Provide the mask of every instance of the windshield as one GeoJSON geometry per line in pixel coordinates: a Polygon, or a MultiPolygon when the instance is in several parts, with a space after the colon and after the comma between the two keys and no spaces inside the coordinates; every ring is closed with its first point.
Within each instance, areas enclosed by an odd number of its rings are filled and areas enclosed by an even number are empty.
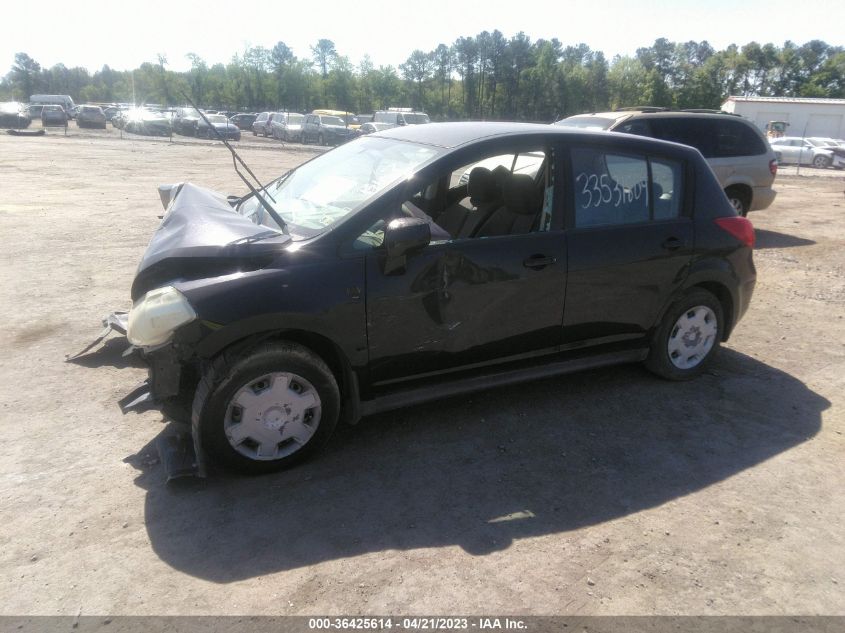
{"type": "Polygon", "coordinates": [[[569,127],[573,127],[587,129],[607,130],[615,123],[615,119],[592,116],[583,116],[579,117],[575,116],[554,123],[557,125],[569,127]]]}
{"type": "Polygon", "coordinates": [[[206,115],[206,118],[212,123],[227,123],[228,119],[222,115],[206,115]]]}
{"type": "Polygon", "coordinates": [[[341,118],[333,116],[321,116],[321,120],[322,124],[326,125],[330,125],[345,126],[345,122],[341,118]]]}
{"type": "MultiPolygon", "coordinates": [[[[269,202],[287,225],[294,239],[305,239],[317,235],[357,210],[370,200],[402,178],[408,177],[439,152],[435,148],[389,139],[362,138],[319,156],[268,187],[269,202]]],[[[255,222],[275,229],[279,228],[255,197],[251,196],[240,205],[238,211],[255,222]]]]}
{"type": "Polygon", "coordinates": [[[288,114],[288,125],[301,125],[304,118],[302,114],[288,114]]]}

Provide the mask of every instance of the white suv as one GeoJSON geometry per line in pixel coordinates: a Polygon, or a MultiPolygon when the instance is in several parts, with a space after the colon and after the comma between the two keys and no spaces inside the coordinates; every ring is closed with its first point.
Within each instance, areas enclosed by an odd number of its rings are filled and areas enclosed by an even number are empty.
{"type": "Polygon", "coordinates": [[[711,167],[731,203],[741,215],[746,216],[748,212],[768,208],[776,197],[772,185],[777,172],[777,158],[762,133],[749,121],[737,115],[710,111],[670,111],[663,108],[642,107],[602,113],[578,115],[558,121],[555,125],[620,132],[657,138],[694,147],[700,151],[711,167]]]}

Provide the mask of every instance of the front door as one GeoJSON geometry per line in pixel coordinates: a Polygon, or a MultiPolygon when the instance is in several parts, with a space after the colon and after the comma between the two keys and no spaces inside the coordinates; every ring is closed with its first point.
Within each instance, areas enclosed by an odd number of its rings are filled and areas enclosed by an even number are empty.
{"type": "Polygon", "coordinates": [[[376,385],[432,372],[556,350],[559,343],[566,275],[565,239],[560,231],[490,238],[460,240],[432,244],[420,254],[410,259],[403,275],[384,275],[382,258],[375,254],[367,256],[367,312],[371,381],[376,385]]]}
{"type": "Polygon", "coordinates": [[[566,243],[561,220],[554,212],[554,168],[551,149],[532,147],[530,155],[490,153],[432,175],[416,193],[405,198],[404,211],[431,219],[433,241],[421,252],[408,258],[403,270],[385,272],[385,252],[375,249],[366,255],[367,319],[371,385],[380,387],[433,373],[507,361],[558,351],[566,281],[566,243]]]}

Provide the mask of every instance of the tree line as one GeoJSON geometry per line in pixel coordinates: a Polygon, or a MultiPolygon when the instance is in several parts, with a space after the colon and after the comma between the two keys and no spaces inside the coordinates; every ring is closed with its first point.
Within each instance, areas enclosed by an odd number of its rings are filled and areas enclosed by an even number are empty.
{"type": "Polygon", "coordinates": [[[168,60],[162,55],[132,71],[117,71],[105,66],[92,73],[82,67],[66,68],[62,63],[45,69],[26,53],[18,53],[10,71],[0,82],[0,100],[27,100],[32,93],[69,94],[78,102],[125,102],[185,105],[184,93],[203,107],[243,111],[287,110],[304,112],[323,107],[364,113],[391,106],[407,106],[428,112],[434,121],[467,119],[549,121],[573,114],[646,104],[676,108],[718,108],[728,95],[845,98],[845,49],[816,40],[800,45],[787,41],[781,46],[752,42],[742,46],[732,45],[717,51],[706,41],[673,42],[662,38],[628,56],[615,56],[610,60],[585,44],[564,45],[557,39],[533,41],[521,32],[509,38],[496,29],[437,46],[433,51],[414,50],[400,66],[376,66],[367,55],[356,65],[339,53],[331,40],[321,39],[310,49],[310,57],[299,59],[283,41],[270,48],[261,46],[249,47],[226,63],[209,64],[194,53],[187,56],[192,68],[183,72],[168,70],[168,60]]]}

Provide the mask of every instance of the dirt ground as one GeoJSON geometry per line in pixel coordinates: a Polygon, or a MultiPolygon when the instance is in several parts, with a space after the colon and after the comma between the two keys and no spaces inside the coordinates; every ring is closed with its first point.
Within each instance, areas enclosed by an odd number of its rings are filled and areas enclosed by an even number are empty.
{"type": "MultiPolygon", "coordinates": [[[[104,314],[129,306],[128,290],[136,265],[162,213],[155,186],[185,180],[234,193],[245,191],[219,143],[120,139],[118,134],[70,131],[35,139],[0,135],[0,319],[0,428],[7,437],[0,457],[0,614],[108,614],[845,614],[845,436],[845,186],[841,173],[778,177],[778,199],[770,209],[751,214],[758,231],[758,286],[751,308],[709,373],[692,383],[667,384],[634,365],[587,372],[373,417],[339,433],[321,457],[292,471],[259,478],[218,477],[166,484],[153,441],[165,428],[157,412],[122,415],[115,402],[146,376],[138,362],[122,359],[120,338],[75,364],[63,360],[95,337],[104,314]]],[[[243,158],[267,180],[313,155],[314,150],[244,138],[243,158]]]]}

